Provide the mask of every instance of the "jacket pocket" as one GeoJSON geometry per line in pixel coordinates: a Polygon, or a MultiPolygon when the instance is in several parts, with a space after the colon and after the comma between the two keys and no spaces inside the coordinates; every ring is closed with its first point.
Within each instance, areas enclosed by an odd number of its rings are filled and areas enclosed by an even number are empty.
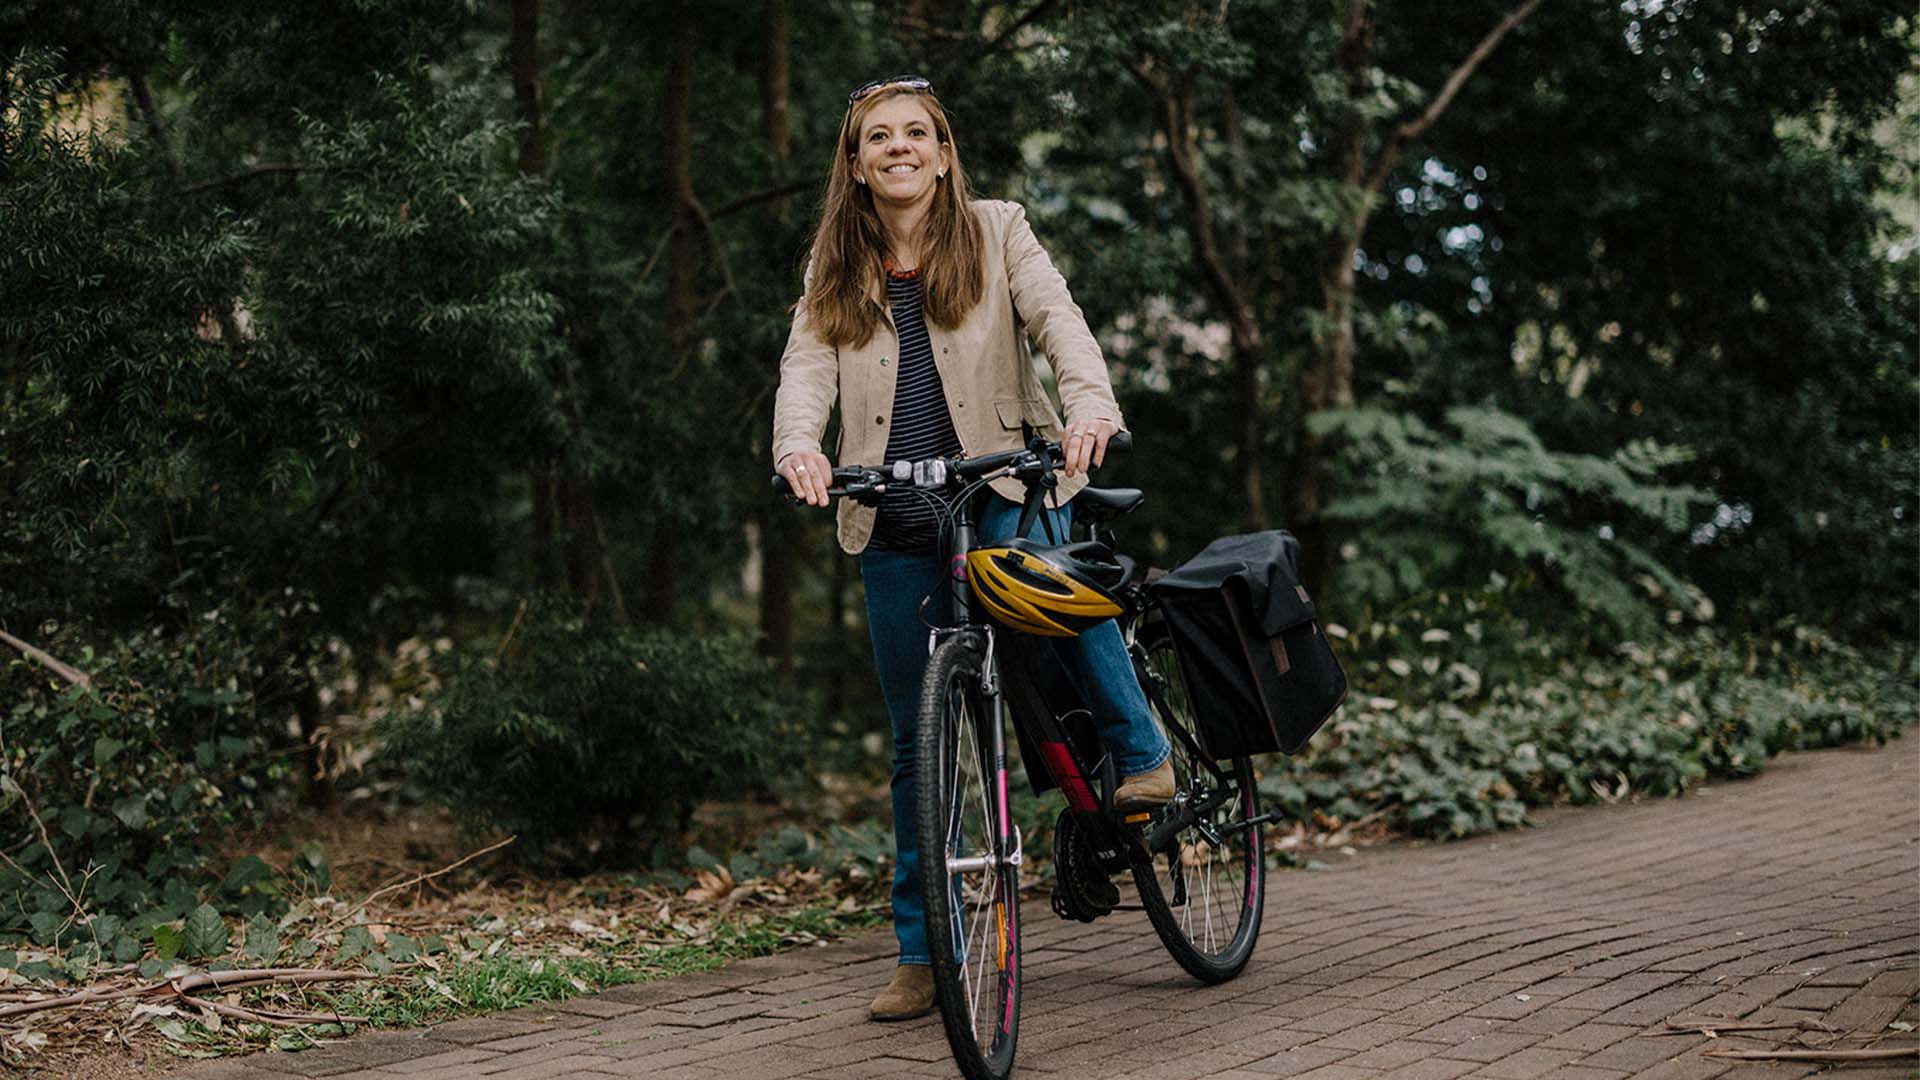
{"type": "Polygon", "coordinates": [[[1024,421],[1038,428],[1052,424],[1051,411],[1046,402],[1040,399],[1028,398],[994,400],[994,406],[1001,424],[1005,429],[1018,430],[1024,421]]]}

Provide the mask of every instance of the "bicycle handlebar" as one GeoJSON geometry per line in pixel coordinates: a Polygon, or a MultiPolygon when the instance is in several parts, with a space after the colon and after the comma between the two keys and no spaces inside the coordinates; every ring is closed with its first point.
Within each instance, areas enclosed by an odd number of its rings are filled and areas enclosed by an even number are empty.
{"type": "MultiPolygon", "coordinates": [[[[828,494],[856,498],[883,493],[890,486],[939,488],[952,485],[954,479],[969,481],[1003,468],[1020,466],[1027,458],[1035,468],[1041,464],[1035,449],[1026,447],[992,453],[972,458],[956,457],[913,463],[896,462],[894,468],[906,464],[905,476],[877,467],[848,466],[833,468],[828,494]],[[925,483],[923,479],[938,474],[939,480],[925,483]],[[927,468],[937,463],[940,469],[927,468]]],[[[1043,472],[1049,472],[1064,462],[1064,450],[1059,442],[1048,439],[1043,442],[1048,456],[1043,472]]],[[[1122,430],[1109,437],[1107,452],[1126,452],[1132,449],[1132,432],[1122,430]]],[[[794,497],[786,477],[776,474],[770,479],[773,494],[794,497]]]]}

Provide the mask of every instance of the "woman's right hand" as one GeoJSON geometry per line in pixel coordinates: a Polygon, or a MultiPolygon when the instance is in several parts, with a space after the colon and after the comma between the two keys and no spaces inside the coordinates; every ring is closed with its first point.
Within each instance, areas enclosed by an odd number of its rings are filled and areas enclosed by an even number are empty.
{"type": "Polygon", "coordinates": [[[776,462],[776,472],[787,480],[793,493],[810,505],[823,507],[828,505],[828,491],[832,478],[832,465],[824,454],[817,452],[794,451],[788,454],[776,462]]]}

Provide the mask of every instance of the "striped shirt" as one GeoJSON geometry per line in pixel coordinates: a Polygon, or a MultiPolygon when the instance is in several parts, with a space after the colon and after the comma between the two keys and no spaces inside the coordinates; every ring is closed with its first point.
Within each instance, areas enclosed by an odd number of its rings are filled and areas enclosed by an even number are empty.
{"type": "MultiPolygon", "coordinates": [[[[952,422],[922,310],[922,284],[916,271],[898,272],[889,268],[887,290],[899,350],[892,423],[884,456],[888,469],[897,460],[917,461],[962,454],[962,447],[952,422]]],[[[871,545],[881,549],[933,551],[938,539],[936,511],[924,495],[904,491],[886,494],[879,508],[871,545]]]]}

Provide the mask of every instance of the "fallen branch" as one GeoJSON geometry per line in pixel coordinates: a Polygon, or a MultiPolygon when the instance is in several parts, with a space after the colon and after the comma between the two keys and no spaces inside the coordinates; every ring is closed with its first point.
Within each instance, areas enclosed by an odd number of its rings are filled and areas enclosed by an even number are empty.
{"type": "Polygon", "coordinates": [[[302,983],[375,979],[382,976],[365,971],[291,968],[254,969],[199,973],[181,977],[164,984],[174,987],[177,992],[188,993],[207,987],[225,990],[266,982],[302,983]]]}
{"type": "Polygon", "coordinates": [[[188,998],[193,991],[205,988],[227,990],[263,983],[302,983],[372,979],[381,977],[372,972],[316,969],[282,968],[198,973],[177,978],[110,990],[90,989],[61,997],[20,1003],[0,1008],[0,1018],[59,1008],[75,1007],[149,995],[164,990],[182,998],[188,998]]]}
{"type": "Polygon", "coordinates": [[[91,687],[91,680],[89,675],[64,663],[42,650],[4,631],[0,631],[0,643],[4,643],[25,655],[36,660],[49,670],[70,684],[86,688],[91,687]]]}
{"type": "Polygon", "coordinates": [[[111,1001],[139,995],[167,985],[160,983],[142,987],[129,987],[110,992],[92,990],[84,991],[63,997],[20,1003],[0,1008],[0,1018],[26,1014],[56,1008],[74,1007],[111,1001]]]}
{"type": "Polygon", "coordinates": [[[368,896],[346,914],[330,922],[323,932],[344,924],[356,915],[362,913],[377,898],[439,877],[473,860],[514,843],[518,837],[514,835],[467,855],[441,869],[381,888],[368,896]]]}
{"type": "Polygon", "coordinates": [[[367,1017],[351,1017],[326,1014],[313,1014],[249,1008],[201,999],[183,994],[180,999],[190,1006],[235,1019],[281,1027],[299,1027],[313,1024],[336,1023],[366,1024],[370,1022],[367,1017]]]}
{"type": "Polygon", "coordinates": [[[1841,1063],[1912,1058],[1920,1059],[1920,1045],[1915,1047],[1831,1050],[1706,1050],[1702,1056],[1728,1059],[1762,1061],[1798,1061],[1822,1063],[1841,1063]]]}
{"type": "Polygon", "coordinates": [[[1789,1021],[1747,1021],[1731,1019],[1719,1020],[1710,1018],[1697,1020],[1668,1020],[1666,1030],[1654,1034],[1674,1034],[1752,1031],[1784,1029],[1836,1033],[1837,1029],[1820,1021],[1803,1018],[1789,1021]]]}

